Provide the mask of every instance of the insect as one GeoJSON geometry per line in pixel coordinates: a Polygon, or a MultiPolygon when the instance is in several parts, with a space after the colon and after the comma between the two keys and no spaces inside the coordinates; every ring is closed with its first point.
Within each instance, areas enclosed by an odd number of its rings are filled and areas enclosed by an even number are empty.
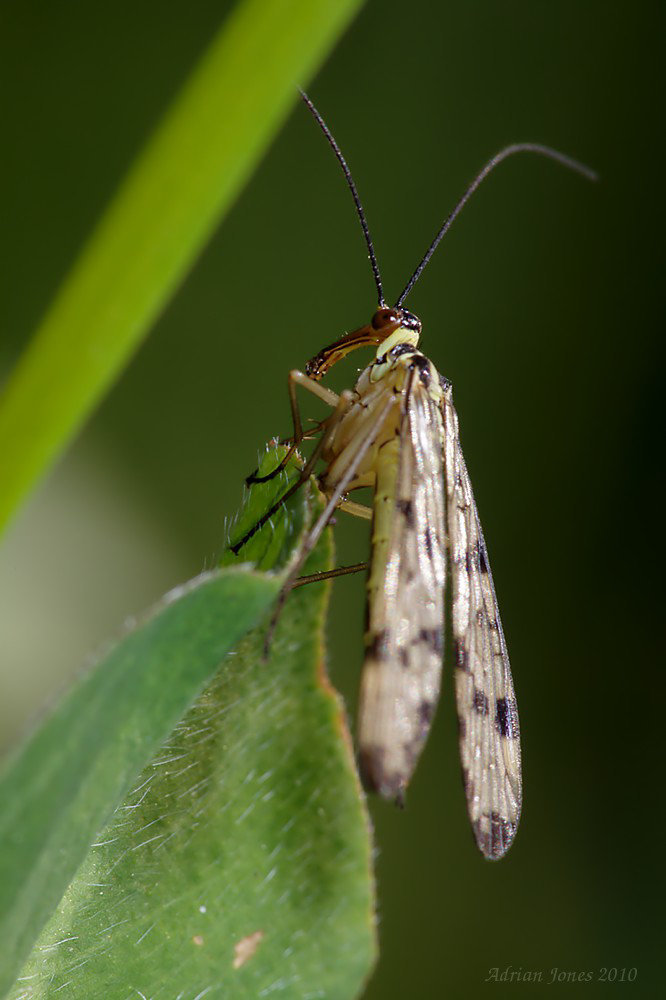
{"type": "MultiPolygon", "coordinates": [[[[337,508],[372,520],[365,658],[362,672],[358,718],[359,765],[365,787],[401,804],[425,742],[438,700],[444,648],[445,594],[449,593],[460,753],[469,816],[478,847],[487,859],[500,859],[512,843],[518,825],[522,799],[519,721],[510,666],[485,542],[460,442],[451,384],[418,348],[422,322],[402,305],[446,232],[480,183],[506,157],[523,151],[548,157],[592,180],[596,176],[587,167],[548,147],[524,142],[508,146],[488,161],[447,218],[393,307],[386,305],[380,273],[363,208],[349,168],[331,132],[308,97],[301,95],[336,155],[352,195],[366,243],[379,301],[370,323],[327,346],[308,362],[305,370],[289,373],[289,390],[294,428],[289,455],[309,434],[304,434],[295,389],[304,388],[330,406],[333,413],[316,428],[317,444],[298,479],[280,502],[302,485],[320,459],[325,465],[318,482],[327,499],[325,508],[306,536],[280,596],[272,624],[292,587],[313,578],[297,578],[305,560],[337,508]],[[375,357],[360,375],[354,388],[338,395],[319,383],[330,368],[354,349],[375,346],[375,357]],[[363,486],[373,489],[372,509],[350,500],[350,493],[363,486]]],[[[233,549],[238,552],[252,534],[272,516],[278,504],[233,549]]],[[[366,568],[362,564],[316,575],[318,579],[366,568]]],[[[249,476],[248,482],[266,480],[285,466],[286,457],[268,477],[249,476]]]]}

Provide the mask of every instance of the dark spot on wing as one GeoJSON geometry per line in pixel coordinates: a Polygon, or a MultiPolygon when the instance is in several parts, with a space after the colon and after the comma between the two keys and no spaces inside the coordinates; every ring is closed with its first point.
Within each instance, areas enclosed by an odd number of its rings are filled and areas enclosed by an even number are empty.
{"type": "Polygon", "coordinates": [[[367,645],[367,654],[379,660],[385,660],[388,656],[388,645],[389,633],[387,629],[384,629],[372,636],[367,645]]]}
{"type": "Polygon", "coordinates": [[[454,651],[456,668],[466,673],[469,672],[469,653],[463,641],[459,639],[454,639],[454,651]]]}
{"type": "Polygon", "coordinates": [[[470,779],[469,769],[465,767],[462,767],[462,773],[463,785],[467,799],[471,798],[471,794],[473,790],[470,779]]]}
{"type": "Polygon", "coordinates": [[[478,540],[471,548],[466,551],[465,556],[465,563],[468,574],[477,571],[485,575],[488,571],[487,559],[485,549],[478,540]]]}
{"type": "Polygon", "coordinates": [[[406,669],[410,666],[410,662],[408,653],[407,649],[403,646],[399,646],[397,650],[401,666],[406,669]]]}
{"type": "Polygon", "coordinates": [[[377,747],[363,749],[359,755],[359,770],[364,787],[369,791],[377,793],[386,799],[393,800],[399,805],[404,805],[404,794],[407,781],[404,775],[395,771],[388,771],[386,765],[386,752],[384,748],[377,747]]]}
{"type": "Polygon", "coordinates": [[[480,715],[485,716],[489,714],[489,702],[485,693],[476,687],[474,690],[472,705],[473,709],[480,715]]]}
{"type": "Polygon", "coordinates": [[[443,651],[443,630],[440,628],[433,629],[421,629],[414,641],[416,643],[423,643],[434,652],[441,655],[443,651]]]}
{"type": "Polygon", "coordinates": [[[414,524],[414,514],[412,501],[408,499],[398,499],[396,502],[396,509],[404,515],[409,528],[413,528],[414,524]]]}
{"type": "Polygon", "coordinates": [[[423,536],[425,546],[427,554],[429,559],[432,559],[433,555],[432,535],[430,527],[426,527],[423,536]]]}
{"type": "Polygon", "coordinates": [[[496,618],[489,615],[485,609],[479,609],[476,613],[476,619],[477,623],[481,628],[486,627],[492,631],[498,631],[498,624],[496,618]]]}
{"type": "Polygon", "coordinates": [[[484,855],[490,859],[497,859],[503,856],[510,845],[516,832],[517,825],[508,821],[497,812],[493,812],[489,815],[485,814],[474,822],[474,830],[478,846],[484,855]]]}
{"type": "Polygon", "coordinates": [[[435,709],[435,702],[425,699],[420,702],[418,711],[419,715],[419,720],[422,726],[425,730],[429,727],[433,717],[435,709]]]}
{"type": "Polygon", "coordinates": [[[496,706],[495,725],[497,730],[501,736],[507,739],[512,739],[517,737],[518,733],[518,725],[517,708],[515,700],[504,697],[496,699],[496,706]]]}

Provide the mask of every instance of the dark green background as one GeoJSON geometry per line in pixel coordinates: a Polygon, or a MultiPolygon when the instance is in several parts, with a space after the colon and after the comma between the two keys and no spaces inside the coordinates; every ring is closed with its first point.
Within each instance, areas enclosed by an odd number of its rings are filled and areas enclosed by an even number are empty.
{"type": "MultiPolygon", "coordinates": [[[[657,590],[663,337],[661,280],[664,234],[660,86],[664,30],[659,3],[375,2],[368,5],[310,89],[351,163],[372,227],[389,297],[396,297],[441,220],[485,158],[507,142],[525,139],[552,144],[594,166],[602,177],[595,187],[541,159],[525,157],[503,165],[467,208],[408,302],[424,321],[423,348],[454,383],[464,447],[489,545],[514,669],[524,738],[525,809],[516,845],[504,863],[486,864],[473,848],[458,773],[450,677],[446,677],[442,707],[404,813],[375,802],[382,956],[369,998],[547,994],[551,968],[593,976],[592,984],[550,986],[551,994],[590,997],[610,991],[654,997],[663,989],[656,948],[663,938],[663,738],[663,613],[657,590]],[[543,973],[542,985],[486,983],[492,967],[543,973]],[[602,967],[638,969],[637,982],[610,987],[595,982],[602,967]]],[[[11,529],[2,551],[2,737],[6,743],[92,648],[164,590],[212,563],[224,540],[223,517],[233,513],[263,440],[290,431],[285,374],[343,331],[365,322],[373,307],[373,288],[352,206],[334,161],[305,109],[299,105],[252,182],[134,361],[75,445],[11,529]]],[[[5,3],[0,8],[0,255],[1,363],[10,367],[131,159],[219,22],[221,3],[5,3]]],[[[336,583],[330,628],[332,677],[353,706],[361,658],[363,580],[336,583]]],[[[340,561],[358,561],[367,550],[367,526],[341,519],[337,535],[340,561]]],[[[352,381],[352,363],[332,383],[352,381]]]]}

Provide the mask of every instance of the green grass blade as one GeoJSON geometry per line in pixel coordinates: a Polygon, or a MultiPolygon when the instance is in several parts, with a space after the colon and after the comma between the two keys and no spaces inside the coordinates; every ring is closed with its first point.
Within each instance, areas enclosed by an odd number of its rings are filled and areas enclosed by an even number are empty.
{"type": "Polygon", "coordinates": [[[297,85],[309,81],[362,0],[246,0],[238,5],[200,61],[130,171],[70,273],[8,383],[0,402],[0,529],[34,483],[56,459],[126,363],[216,225],[235,198],[295,100],[297,85]]]}

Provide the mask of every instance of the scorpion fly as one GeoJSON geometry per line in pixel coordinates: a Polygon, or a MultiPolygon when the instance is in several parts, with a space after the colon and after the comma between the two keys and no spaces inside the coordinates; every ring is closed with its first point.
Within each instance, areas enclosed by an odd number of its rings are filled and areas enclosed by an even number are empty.
{"type": "Polygon", "coordinates": [[[505,147],[484,165],[442,225],[393,307],[387,305],[368,224],[350,170],[331,132],[307,95],[301,96],[321,128],[344,173],[364,235],[379,301],[370,323],[327,346],[308,362],[304,371],[291,371],[288,382],[294,429],[288,454],[269,476],[250,476],[248,482],[262,481],[279,472],[306,435],[303,430],[295,388],[306,389],[332,408],[332,414],[317,427],[318,441],[299,478],[275,505],[234,548],[237,553],[249,538],[308,477],[319,460],[326,466],[317,480],[328,502],[306,536],[281,593],[269,632],[268,643],[280,609],[293,586],[368,567],[366,650],[361,679],[358,718],[358,757],[365,788],[401,804],[428,734],[438,699],[444,649],[445,595],[449,594],[461,764],[469,816],[478,847],[487,859],[500,859],[511,845],[519,820],[522,799],[519,724],[514,688],[487,550],[460,441],[451,383],[418,348],[422,322],[403,305],[445,233],[479,185],[498,164],[515,153],[530,152],[547,157],[593,180],[596,175],[585,166],[548,146],[524,142],[505,147]],[[371,520],[371,562],[298,579],[298,573],[337,508],[371,520]],[[338,395],[319,383],[329,369],[352,351],[363,346],[375,347],[375,355],[352,389],[338,395]],[[362,486],[373,489],[372,509],[350,500],[349,494],[362,486]]]}

